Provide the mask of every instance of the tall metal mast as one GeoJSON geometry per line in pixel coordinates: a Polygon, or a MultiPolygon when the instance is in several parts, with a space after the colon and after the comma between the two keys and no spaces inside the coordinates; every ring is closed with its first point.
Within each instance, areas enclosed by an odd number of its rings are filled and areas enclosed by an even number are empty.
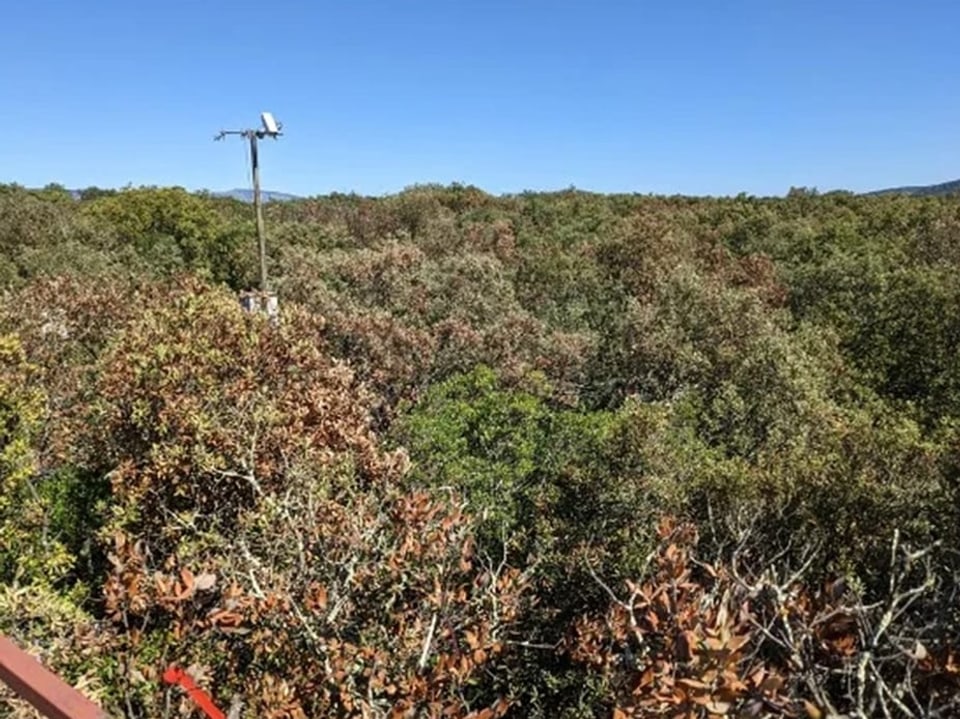
{"type": "Polygon", "coordinates": [[[253,188],[253,200],[256,219],[260,273],[260,290],[265,302],[269,296],[269,288],[267,270],[265,230],[262,209],[259,168],[258,141],[266,137],[274,139],[282,135],[282,124],[277,122],[271,113],[264,111],[261,115],[262,129],[223,130],[215,136],[214,140],[220,140],[229,135],[238,135],[248,139],[250,146],[250,152],[253,188]]]}

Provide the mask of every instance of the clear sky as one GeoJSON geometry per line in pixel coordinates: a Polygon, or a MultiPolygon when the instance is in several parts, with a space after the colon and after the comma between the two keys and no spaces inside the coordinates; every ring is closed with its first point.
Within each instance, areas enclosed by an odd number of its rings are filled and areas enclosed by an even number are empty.
{"type": "Polygon", "coordinates": [[[859,190],[960,179],[960,2],[954,0],[700,0],[651,2],[619,0],[260,0],[93,0],[5,2],[0,23],[0,181],[35,186],[57,181],[69,187],[157,184],[221,190],[249,184],[243,141],[212,142],[217,129],[257,126],[260,110],[271,110],[285,125],[286,137],[263,147],[263,185],[271,189],[311,195],[343,190],[382,195],[419,182],[469,182],[493,193],[557,189],[698,194],[784,194],[790,186],[859,190]]]}

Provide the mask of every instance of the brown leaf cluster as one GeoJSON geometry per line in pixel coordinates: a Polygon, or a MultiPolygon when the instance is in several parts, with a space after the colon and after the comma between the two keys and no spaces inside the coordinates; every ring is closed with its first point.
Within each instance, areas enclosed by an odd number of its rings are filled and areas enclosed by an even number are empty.
{"type": "MultiPolygon", "coordinates": [[[[873,610],[832,582],[819,589],[799,583],[778,587],[763,579],[745,578],[728,565],[707,563],[696,559],[696,529],[666,518],[660,526],[661,545],[651,558],[650,578],[639,583],[627,582],[623,599],[608,589],[611,601],[605,615],[587,615],[576,621],[561,651],[604,677],[615,717],[670,717],[775,716],[816,717],[838,714],[838,708],[831,705],[831,676],[844,678],[854,695],[859,669],[872,660],[866,627],[877,627],[869,619],[873,610]]],[[[907,651],[872,669],[874,675],[858,681],[876,686],[879,693],[895,681],[909,681],[909,691],[925,696],[946,696],[960,688],[956,651],[946,644],[935,655],[915,640],[907,651]]],[[[865,706],[861,691],[858,705],[856,696],[847,695],[851,710],[865,706]]]]}

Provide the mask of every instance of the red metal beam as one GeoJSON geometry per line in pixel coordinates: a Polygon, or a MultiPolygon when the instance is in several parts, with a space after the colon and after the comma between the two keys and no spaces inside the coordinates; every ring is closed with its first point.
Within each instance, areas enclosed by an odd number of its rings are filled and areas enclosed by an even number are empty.
{"type": "Polygon", "coordinates": [[[46,668],[37,660],[22,650],[5,636],[0,635],[0,679],[12,688],[17,694],[50,719],[108,719],[107,715],[95,704],[46,668]]]}

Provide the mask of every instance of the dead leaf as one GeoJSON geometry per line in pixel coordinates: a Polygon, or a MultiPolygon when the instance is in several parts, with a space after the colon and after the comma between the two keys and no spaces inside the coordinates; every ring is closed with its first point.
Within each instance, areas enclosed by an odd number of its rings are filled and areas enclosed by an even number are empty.
{"type": "Polygon", "coordinates": [[[676,683],[682,686],[699,691],[707,691],[711,689],[710,685],[701,681],[690,678],[680,678],[676,683]]]}
{"type": "Polygon", "coordinates": [[[716,716],[726,716],[734,706],[730,703],[719,701],[714,701],[706,705],[707,711],[716,716]]]}
{"type": "Polygon", "coordinates": [[[197,591],[207,591],[213,588],[216,584],[216,575],[212,573],[203,573],[196,576],[194,580],[194,585],[197,591]]]}

